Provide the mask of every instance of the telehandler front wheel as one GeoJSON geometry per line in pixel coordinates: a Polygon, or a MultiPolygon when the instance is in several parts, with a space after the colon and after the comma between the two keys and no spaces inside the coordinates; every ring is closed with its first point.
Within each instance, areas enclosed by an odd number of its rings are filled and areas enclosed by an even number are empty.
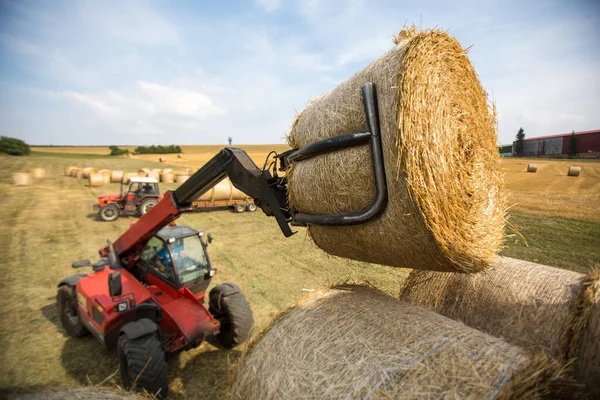
{"type": "Polygon", "coordinates": [[[252,311],[248,302],[238,286],[232,283],[225,283],[212,289],[209,294],[209,311],[220,323],[219,333],[208,337],[207,341],[216,347],[224,349],[231,349],[245,342],[250,336],[254,323],[252,311]]]}
{"type": "Polygon", "coordinates": [[[118,341],[118,352],[120,364],[120,374],[125,389],[139,391],[145,390],[152,395],[161,398],[167,397],[168,391],[168,373],[164,353],[155,332],[137,338],[131,339],[125,334],[121,335],[118,341]]]}

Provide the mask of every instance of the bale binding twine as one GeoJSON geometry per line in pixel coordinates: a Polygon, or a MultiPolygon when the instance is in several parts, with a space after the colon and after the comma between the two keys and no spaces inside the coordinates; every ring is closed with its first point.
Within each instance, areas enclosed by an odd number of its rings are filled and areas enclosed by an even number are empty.
{"type": "Polygon", "coordinates": [[[538,167],[536,164],[528,164],[527,168],[527,172],[535,173],[537,171],[538,167]]]}
{"type": "Polygon", "coordinates": [[[572,176],[577,177],[580,175],[581,171],[581,167],[571,166],[570,166],[568,170],[568,176],[572,176]]]}
{"type": "Polygon", "coordinates": [[[31,184],[33,180],[32,175],[28,173],[18,172],[17,172],[12,174],[12,183],[16,186],[26,186],[31,184]]]}
{"type": "MultiPolygon", "coordinates": [[[[475,272],[486,268],[502,245],[504,234],[504,198],[500,191],[501,182],[500,159],[496,145],[496,110],[491,106],[465,51],[455,39],[441,30],[429,30],[418,33],[413,29],[404,29],[396,39],[394,48],[359,72],[310,104],[297,116],[288,139],[290,146],[297,148],[341,134],[367,130],[361,88],[363,82],[374,82],[377,92],[388,196],[387,207],[380,217],[366,224],[338,227],[309,225],[309,233],[319,247],[331,254],[357,260],[394,266],[445,271],[475,272]]],[[[335,214],[363,210],[371,204],[376,195],[369,144],[330,153],[293,163],[288,174],[289,201],[299,212],[314,214],[335,214]]]]}
{"type": "Polygon", "coordinates": [[[241,363],[231,387],[231,399],[299,399],[400,398],[404,399],[473,398],[533,398],[549,392],[556,366],[542,353],[531,356],[523,349],[422,308],[400,301],[369,287],[353,286],[318,292],[283,315],[253,344],[241,363]]]}
{"type": "Polygon", "coordinates": [[[475,274],[448,273],[416,270],[411,272],[399,299],[417,306],[425,307],[441,315],[454,319],[481,331],[527,349],[540,349],[565,364],[570,363],[578,380],[586,383],[588,392],[600,395],[600,273],[595,272],[587,276],[574,272],[504,257],[499,257],[496,263],[488,270],[475,274]]]}

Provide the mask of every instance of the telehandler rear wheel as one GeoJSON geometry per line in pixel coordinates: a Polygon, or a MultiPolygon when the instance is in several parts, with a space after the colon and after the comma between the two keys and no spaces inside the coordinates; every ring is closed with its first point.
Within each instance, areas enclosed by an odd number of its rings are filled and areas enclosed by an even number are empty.
{"type": "Polygon", "coordinates": [[[121,335],[118,341],[118,352],[120,363],[120,373],[123,385],[127,389],[138,391],[146,390],[152,395],[163,398],[167,396],[168,392],[168,373],[164,353],[160,343],[155,333],[151,333],[131,340],[126,334],[121,335]]]}
{"type": "Polygon", "coordinates": [[[62,326],[70,336],[76,337],[80,337],[91,334],[82,323],[78,314],[77,305],[74,295],[74,288],[67,285],[63,285],[58,288],[57,295],[57,302],[60,319],[62,326]]]}
{"type": "Polygon", "coordinates": [[[238,286],[232,283],[225,283],[212,289],[209,294],[209,312],[219,321],[221,325],[219,333],[208,337],[207,341],[216,347],[224,349],[231,349],[245,342],[249,337],[254,324],[253,315],[252,311],[248,302],[238,286]]]}

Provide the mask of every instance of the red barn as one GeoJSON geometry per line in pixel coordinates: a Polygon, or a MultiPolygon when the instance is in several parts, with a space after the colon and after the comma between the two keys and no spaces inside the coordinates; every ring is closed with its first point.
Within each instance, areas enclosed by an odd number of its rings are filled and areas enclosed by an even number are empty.
{"type": "MultiPolygon", "coordinates": [[[[564,157],[568,155],[570,149],[571,137],[572,133],[564,133],[555,135],[528,138],[524,139],[523,156],[555,157],[564,157]]],[[[600,158],[600,130],[590,130],[588,131],[575,132],[577,153],[578,157],[600,158]]]]}

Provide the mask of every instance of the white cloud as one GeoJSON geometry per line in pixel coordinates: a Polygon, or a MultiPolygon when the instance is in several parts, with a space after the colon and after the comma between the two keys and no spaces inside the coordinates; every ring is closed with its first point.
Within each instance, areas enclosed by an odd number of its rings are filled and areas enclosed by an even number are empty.
{"type": "Polygon", "coordinates": [[[277,10],[281,5],[281,0],[256,0],[256,1],[265,11],[270,12],[277,10]]]}

